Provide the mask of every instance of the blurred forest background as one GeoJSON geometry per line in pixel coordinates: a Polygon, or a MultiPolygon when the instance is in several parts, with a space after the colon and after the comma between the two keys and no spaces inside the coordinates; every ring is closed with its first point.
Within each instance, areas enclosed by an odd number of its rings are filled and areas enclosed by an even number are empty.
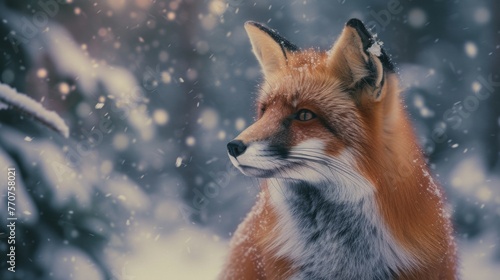
{"type": "Polygon", "coordinates": [[[26,94],[62,117],[70,129],[70,138],[64,138],[18,110],[0,107],[0,185],[7,181],[7,166],[17,169],[17,214],[16,273],[7,272],[6,188],[0,191],[0,279],[213,279],[219,270],[232,233],[252,205],[258,190],[258,181],[243,176],[232,167],[226,155],[226,143],[253,121],[255,93],[261,73],[242,24],[249,19],[265,23],[302,48],[312,47],[329,48],[349,18],[356,17],[363,20],[381,40],[397,66],[405,90],[404,98],[433,171],[446,190],[457,233],[464,279],[498,279],[500,258],[500,2],[483,0],[387,1],[339,1],[147,0],[32,0],[26,1],[0,0],[0,82],[26,94]]]}

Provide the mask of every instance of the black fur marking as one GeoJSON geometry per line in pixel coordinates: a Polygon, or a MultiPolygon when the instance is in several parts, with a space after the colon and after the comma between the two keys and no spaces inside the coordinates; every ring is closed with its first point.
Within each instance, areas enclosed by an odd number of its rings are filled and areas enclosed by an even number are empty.
{"type": "Polygon", "coordinates": [[[381,48],[381,56],[378,58],[381,60],[382,64],[387,70],[391,72],[395,72],[394,69],[395,68],[393,63],[392,62],[390,58],[387,54],[384,48],[381,48]]]}
{"type": "MultiPolygon", "coordinates": [[[[354,18],[349,20],[346,24],[346,26],[349,26],[355,29],[361,38],[363,46],[363,50],[368,54],[367,50],[375,41],[373,37],[362,22],[361,20],[354,18]]],[[[394,66],[391,60],[382,47],[381,49],[381,54],[379,58],[382,63],[383,67],[390,72],[394,72],[394,66]]]]}
{"type": "Polygon", "coordinates": [[[320,121],[323,126],[333,135],[337,137],[341,136],[340,135],[333,125],[332,125],[327,121],[321,118],[319,118],[320,121]]]}
{"type": "MultiPolygon", "coordinates": [[[[368,63],[367,67],[370,73],[370,75],[362,79],[367,83],[367,84],[373,87],[375,85],[377,77],[377,70],[375,65],[372,60],[369,60],[368,63]]],[[[382,75],[384,74],[382,73],[381,73],[382,75]]]]}
{"type": "Polygon", "coordinates": [[[363,48],[365,51],[371,46],[373,42],[373,38],[362,22],[361,20],[354,18],[349,20],[346,24],[346,26],[348,26],[352,27],[357,31],[359,36],[360,36],[363,44],[363,48]]]}
{"type": "Polygon", "coordinates": [[[289,41],[285,38],[280,35],[276,30],[272,29],[271,29],[260,23],[252,21],[248,21],[247,23],[252,25],[258,28],[268,34],[275,42],[279,44],[282,50],[284,56],[287,58],[286,51],[290,51],[292,52],[301,50],[297,47],[297,46],[289,41]]]}
{"type": "Polygon", "coordinates": [[[278,156],[282,159],[286,159],[289,155],[290,154],[290,150],[279,144],[277,145],[270,145],[269,149],[273,151],[273,155],[274,154],[278,156]]]}
{"type": "Polygon", "coordinates": [[[303,259],[298,264],[299,268],[298,277],[304,279],[393,279],[394,273],[384,262],[375,241],[379,239],[381,232],[368,219],[362,209],[365,201],[355,202],[344,202],[328,200],[321,187],[333,188],[337,186],[324,186],[320,187],[311,185],[306,182],[289,183],[286,199],[292,218],[298,223],[297,227],[305,242],[306,250],[315,254],[303,259]]]}
{"type": "Polygon", "coordinates": [[[288,129],[289,129],[292,124],[293,120],[294,120],[294,116],[290,116],[286,118],[282,121],[281,125],[282,124],[283,129],[287,130],[288,129]]]}

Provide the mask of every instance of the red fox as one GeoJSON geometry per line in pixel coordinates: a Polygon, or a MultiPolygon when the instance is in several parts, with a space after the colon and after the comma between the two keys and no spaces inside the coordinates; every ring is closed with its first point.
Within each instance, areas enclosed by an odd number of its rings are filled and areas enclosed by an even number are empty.
{"type": "Polygon", "coordinates": [[[245,27],[264,76],[257,102],[257,120],[227,145],[230,160],[243,174],[263,179],[257,203],[235,233],[231,242],[229,256],[219,278],[228,279],[457,279],[456,252],[449,215],[445,213],[441,188],[433,181],[399,96],[401,91],[392,62],[376,37],[372,36],[360,20],[351,19],[346,24],[340,36],[328,52],[311,49],[302,50],[272,30],[257,22],[246,22],[245,27]]]}

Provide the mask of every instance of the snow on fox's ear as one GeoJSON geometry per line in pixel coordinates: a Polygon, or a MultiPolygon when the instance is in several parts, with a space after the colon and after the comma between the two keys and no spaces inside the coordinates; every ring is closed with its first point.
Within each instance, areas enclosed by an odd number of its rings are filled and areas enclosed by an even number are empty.
{"type": "Polygon", "coordinates": [[[253,51],[259,62],[262,68],[264,75],[267,76],[285,66],[287,62],[287,57],[290,52],[297,51],[298,47],[279,35],[276,31],[268,28],[260,23],[249,21],[245,23],[246,31],[250,39],[253,51]]]}
{"type": "Polygon", "coordinates": [[[346,85],[349,89],[360,89],[366,86],[370,86],[373,88],[372,95],[373,100],[378,101],[382,99],[382,88],[384,81],[384,72],[394,72],[394,67],[386,53],[382,48],[382,44],[376,37],[372,36],[361,21],[357,19],[352,19],[347,22],[340,36],[330,51],[328,59],[328,63],[332,69],[346,85]]]}

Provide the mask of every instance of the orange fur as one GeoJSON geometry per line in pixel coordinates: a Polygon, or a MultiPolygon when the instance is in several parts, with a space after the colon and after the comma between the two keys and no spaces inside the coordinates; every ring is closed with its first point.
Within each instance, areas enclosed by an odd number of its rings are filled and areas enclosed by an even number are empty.
{"type": "Polygon", "coordinates": [[[258,201],[250,213],[238,228],[237,232],[240,235],[234,237],[231,243],[232,250],[229,258],[232,262],[228,262],[223,270],[222,279],[286,279],[293,274],[293,269],[289,260],[276,257],[275,252],[269,249],[269,245],[272,241],[277,233],[276,222],[276,215],[272,207],[269,202],[269,193],[267,185],[264,182],[258,201]]]}

